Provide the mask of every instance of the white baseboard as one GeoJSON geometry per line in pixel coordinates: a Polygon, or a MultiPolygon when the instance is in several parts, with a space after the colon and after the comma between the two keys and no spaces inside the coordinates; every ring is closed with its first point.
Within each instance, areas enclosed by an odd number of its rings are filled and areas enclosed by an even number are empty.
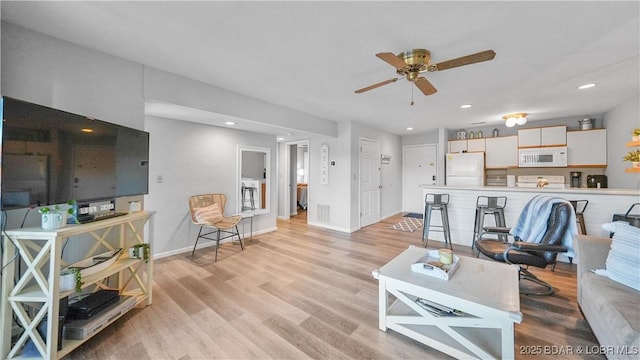
{"type": "Polygon", "coordinates": [[[359,229],[352,230],[334,226],[321,223],[311,222],[307,222],[308,225],[310,225],[327,229],[332,230],[340,231],[341,232],[350,233],[354,231],[356,231],[359,229]]]}
{"type": "MultiPolygon", "coordinates": [[[[154,259],[158,259],[171,256],[193,251],[193,245],[161,253],[154,253],[153,256],[154,259]]],[[[215,246],[215,241],[204,241],[197,244],[196,250],[209,247],[215,246]]],[[[263,229],[258,231],[254,231],[253,234],[254,237],[258,235],[270,232],[277,231],[277,227],[271,227],[273,228],[263,229]]],[[[223,244],[234,240],[231,238],[226,238],[228,239],[221,240],[220,243],[223,244]]],[[[250,236],[247,233],[247,237],[243,235],[243,241],[248,240],[250,236]]]]}

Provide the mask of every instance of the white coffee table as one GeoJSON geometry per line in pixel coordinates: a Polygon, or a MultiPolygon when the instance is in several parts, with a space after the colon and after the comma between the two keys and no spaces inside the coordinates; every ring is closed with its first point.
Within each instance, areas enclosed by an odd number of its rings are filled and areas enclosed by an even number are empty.
{"type": "Polygon", "coordinates": [[[427,249],[412,246],[378,270],[373,271],[373,277],[379,280],[379,328],[384,331],[388,328],[457,358],[472,358],[491,359],[514,358],[514,323],[522,322],[522,315],[520,311],[518,273],[517,267],[493,261],[461,256],[459,267],[448,281],[413,272],[410,266],[427,253],[427,249]],[[419,297],[464,312],[466,316],[434,316],[414,301],[419,297]]]}

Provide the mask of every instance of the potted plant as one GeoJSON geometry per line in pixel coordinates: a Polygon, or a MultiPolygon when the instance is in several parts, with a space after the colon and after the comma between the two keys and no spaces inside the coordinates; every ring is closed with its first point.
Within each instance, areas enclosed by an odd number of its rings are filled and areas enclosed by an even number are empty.
{"type": "Polygon", "coordinates": [[[62,270],[60,277],[60,291],[67,291],[74,290],[77,292],[81,292],[83,283],[82,280],[81,269],[76,267],[72,267],[62,270]]]}
{"type": "Polygon", "coordinates": [[[64,227],[67,222],[67,217],[71,217],[75,223],[79,223],[76,217],[75,218],[74,205],[76,204],[75,200],[68,200],[66,204],[61,205],[57,204],[52,207],[45,206],[37,211],[42,215],[41,223],[41,227],[46,230],[51,230],[58,229],[64,227]]]}
{"type": "Polygon", "coordinates": [[[634,168],[640,168],[640,149],[636,149],[627,153],[623,158],[624,161],[628,161],[632,162],[634,168]]]}
{"type": "Polygon", "coordinates": [[[635,142],[640,142],[640,128],[635,128],[632,132],[632,141],[635,142]]]}
{"type": "Polygon", "coordinates": [[[147,263],[149,259],[150,253],[150,247],[148,243],[141,243],[143,244],[138,244],[134,245],[130,248],[129,249],[129,258],[133,258],[142,259],[147,263]]]}

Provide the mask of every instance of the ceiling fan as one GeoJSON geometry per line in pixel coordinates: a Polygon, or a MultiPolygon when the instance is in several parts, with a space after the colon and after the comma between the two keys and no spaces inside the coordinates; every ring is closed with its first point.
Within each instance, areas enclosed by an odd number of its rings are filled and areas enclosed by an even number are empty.
{"type": "MultiPolygon", "coordinates": [[[[408,81],[412,82],[427,96],[436,93],[437,89],[424,77],[419,75],[426,71],[430,72],[439,71],[494,59],[496,53],[492,50],[488,50],[465,56],[434,64],[430,64],[430,51],[425,49],[415,49],[405,51],[397,55],[390,52],[385,52],[376,54],[377,57],[395,67],[397,74],[405,77],[408,81]]],[[[397,81],[400,77],[387,80],[356,90],[355,93],[362,93],[397,81]]]]}

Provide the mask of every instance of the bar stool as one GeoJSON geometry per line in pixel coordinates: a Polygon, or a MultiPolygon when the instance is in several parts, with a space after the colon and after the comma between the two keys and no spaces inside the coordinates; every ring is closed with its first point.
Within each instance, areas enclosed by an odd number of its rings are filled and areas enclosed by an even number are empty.
{"type": "Polygon", "coordinates": [[[255,187],[247,186],[246,187],[244,183],[242,185],[242,210],[246,210],[248,209],[255,210],[255,206],[254,193],[255,193],[257,189],[255,187]],[[248,201],[249,202],[249,206],[245,206],[245,205],[248,201]],[[247,196],[248,194],[249,198],[247,200],[247,196]]]}
{"type": "Polygon", "coordinates": [[[586,208],[588,204],[588,200],[569,200],[573,207],[575,212],[576,220],[580,234],[587,235],[586,228],[583,215],[586,208]]]}
{"type": "MultiPolygon", "coordinates": [[[[484,226],[485,215],[494,215],[495,227],[491,232],[495,232],[495,228],[505,228],[506,224],[504,214],[504,208],[506,205],[507,197],[503,196],[494,197],[486,196],[477,196],[474,226],[474,232],[472,245],[472,249],[475,248],[475,243],[483,232],[487,232],[484,226]]],[[[507,241],[507,236],[502,232],[498,232],[499,239],[504,242],[507,241]]]]}
{"type": "Polygon", "coordinates": [[[449,201],[449,194],[425,194],[425,210],[423,220],[423,231],[422,240],[424,247],[427,247],[429,231],[443,232],[445,240],[445,247],[448,243],[449,248],[452,249],[452,245],[450,237],[450,231],[448,218],[447,205],[449,201]],[[431,218],[431,214],[433,210],[439,210],[441,215],[442,225],[430,225],[431,218]],[[442,230],[430,229],[432,228],[439,228],[442,230]]]}

